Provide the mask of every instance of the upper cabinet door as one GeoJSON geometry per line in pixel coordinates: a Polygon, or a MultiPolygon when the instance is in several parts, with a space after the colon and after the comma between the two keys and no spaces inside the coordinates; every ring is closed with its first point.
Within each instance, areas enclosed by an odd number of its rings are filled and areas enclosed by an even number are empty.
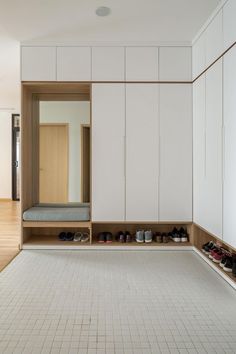
{"type": "Polygon", "coordinates": [[[160,47],[159,50],[159,80],[168,81],[191,81],[192,77],[192,61],[191,54],[192,50],[191,47],[160,47]]]}
{"type": "Polygon", "coordinates": [[[92,50],[92,81],[124,81],[125,77],[125,52],[123,47],[94,47],[92,50]]]}
{"type": "Polygon", "coordinates": [[[57,81],[91,81],[91,47],[57,47],[57,81]]]}
{"type": "Polygon", "coordinates": [[[126,50],[126,81],[158,81],[158,48],[154,47],[127,47],[126,50]]]}
{"type": "Polygon", "coordinates": [[[205,70],[206,64],[206,36],[204,31],[194,44],[193,46],[192,53],[192,60],[193,76],[192,78],[194,79],[205,70]]]}
{"type": "Polygon", "coordinates": [[[209,25],[206,30],[206,66],[208,66],[223,53],[223,31],[222,14],[222,10],[220,10],[218,14],[217,14],[209,25]]]}
{"type": "Polygon", "coordinates": [[[235,41],[236,43],[236,22],[235,18],[236,10],[236,1],[234,0],[228,0],[226,4],[224,5],[223,10],[223,30],[224,46],[224,50],[228,49],[235,41]]]}
{"type": "Polygon", "coordinates": [[[205,206],[207,210],[206,229],[213,234],[222,239],[222,60],[220,60],[206,72],[206,191],[205,206]]]}
{"type": "Polygon", "coordinates": [[[224,123],[225,127],[224,150],[224,199],[223,206],[224,204],[223,219],[223,240],[236,249],[236,236],[235,232],[236,228],[236,219],[235,215],[236,209],[236,138],[236,101],[235,97],[236,87],[236,47],[234,47],[228,52],[227,52],[224,58],[224,71],[223,75],[224,79],[224,123]]]}
{"type": "Polygon", "coordinates": [[[21,81],[56,81],[56,47],[21,47],[21,81]]]}
{"type": "Polygon", "coordinates": [[[92,89],[92,181],[92,221],[124,221],[125,207],[125,151],[124,147],[125,139],[125,88],[124,84],[93,84],[92,89]]]}
{"type": "Polygon", "coordinates": [[[158,110],[158,85],[154,84],[127,84],[126,87],[126,221],[158,221],[158,215],[158,150],[159,144],[158,139],[159,133],[158,110]]]}
{"type": "Polygon", "coordinates": [[[160,164],[159,201],[159,221],[192,221],[192,84],[169,84],[167,85],[160,85],[160,164]]]}

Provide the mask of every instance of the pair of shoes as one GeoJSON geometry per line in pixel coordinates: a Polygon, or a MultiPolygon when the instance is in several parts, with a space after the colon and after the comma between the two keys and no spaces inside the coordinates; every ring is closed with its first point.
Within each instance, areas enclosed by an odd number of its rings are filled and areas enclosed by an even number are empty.
{"type": "Polygon", "coordinates": [[[126,232],[119,231],[116,237],[116,240],[119,242],[123,243],[128,242],[126,243],[131,242],[132,242],[132,237],[129,231],[124,231],[126,232]]]}
{"type": "Polygon", "coordinates": [[[98,242],[101,243],[111,243],[112,241],[112,233],[110,232],[101,232],[100,234],[99,232],[98,238],[98,242]]]}
{"type": "Polygon", "coordinates": [[[136,237],[135,235],[136,242],[141,243],[145,242],[146,243],[150,243],[152,242],[153,234],[151,230],[143,231],[145,230],[140,230],[136,231],[136,237]]]}
{"type": "Polygon", "coordinates": [[[81,233],[83,232],[77,232],[74,234],[74,238],[73,241],[75,242],[79,242],[84,243],[88,242],[90,238],[89,239],[89,234],[87,232],[81,233]]]}
{"type": "Polygon", "coordinates": [[[175,242],[188,242],[188,235],[186,230],[182,227],[178,230],[175,226],[174,229],[168,234],[171,239],[175,242]]]}
{"type": "Polygon", "coordinates": [[[74,234],[71,232],[61,232],[58,236],[59,240],[62,241],[73,241],[74,237],[74,234]]]}
{"type": "Polygon", "coordinates": [[[157,243],[167,243],[169,242],[169,238],[170,238],[168,234],[167,233],[163,233],[157,232],[155,235],[155,239],[157,243]]]}
{"type": "Polygon", "coordinates": [[[206,243],[202,246],[202,249],[203,253],[207,254],[208,255],[209,255],[211,250],[215,248],[216,245],[215,244],[213,241],[210,241],[206,243]]]}

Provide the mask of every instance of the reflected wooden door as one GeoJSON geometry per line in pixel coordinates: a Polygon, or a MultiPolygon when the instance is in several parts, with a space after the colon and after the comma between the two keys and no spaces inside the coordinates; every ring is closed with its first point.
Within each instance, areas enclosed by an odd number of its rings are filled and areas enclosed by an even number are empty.
{"type": "Polygon", "coordinates": [[[39,191],[39,199],[41,203],[64,203],[68,202],[68,124],[40,124],[40,168],[39,191]]]}

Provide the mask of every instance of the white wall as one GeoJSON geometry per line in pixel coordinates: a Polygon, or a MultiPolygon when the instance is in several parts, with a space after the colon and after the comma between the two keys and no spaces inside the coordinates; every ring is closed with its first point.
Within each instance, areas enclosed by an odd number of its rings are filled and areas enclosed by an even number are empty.
{"type": "Polygon", "coordinates": [[[11,182],[12,184],[11,175],[11,114],[8,112],[0,112],[0,199],[11,199],[11,182]]]}
{"type": "Polygon", "coordinates": [[[75,101],[67,102],[47,102],[45,101],[40,103],[40,123],[69,123],[69,202],[77,202],[81,200],[81,157],[80,153],[81,149],[81,124],[90,124],[90,102],[79,102],[75,101]]]}

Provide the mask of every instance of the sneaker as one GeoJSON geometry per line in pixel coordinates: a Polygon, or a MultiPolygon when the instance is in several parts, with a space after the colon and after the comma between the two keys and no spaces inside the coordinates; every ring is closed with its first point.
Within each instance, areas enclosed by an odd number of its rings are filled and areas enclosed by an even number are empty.
{"type": "Polygon", "coordinates": [[[136,242],[141,243],[145,242],[144,241],[144,231],[143,230],[140,230],[136,231],[136,242]]]}
{"type": "Polygon", "coordinates": [[[98,238],[98,242],[100,243],[104,243],[106,241],[106,237],[105,232],[101,232],[103,233],[99,233],[98,238]]]}
{"type": "Polygon", "coordinates": [[[215,253],[216,255],[218,251],[219,253],[219,248],[217,247],[215,247],[211,249],[209,255],[208,255],[210,259],[213,259],[215,255],[215,253]]]}
{"type": "Polygon", "coordinates": [[[235,278],[236,276],[236,255],[233,256],[233,261],[232,274],[235,278]]]}
{"type": "Polygon", "coordinates": [[[111,232],[106,232],[105,235],[105,242],[108,243],[112,243],[112,237],[113,239],[112,234],[111,232]]]}
{"type": "Polygon", "coordinates": [[[221,268],[223,268],[225,264],[227,259],[227,255],[223,254],[225,255],[223,256],[221,261],[219,265],[220,265],[221,268]]]}
{"type": "Polygon", "coordinates": [[[66,239],[66,232],[61,232],[58,236],[58,237],[60,241],[65,241],[66,239]]]}
{"type": "Polygon", "coordinates": [[[80,238],[81,243],[85,243],[89,241],[90,238],[88,233],[86,232],[82,234],[81,239],[80,238]]]}
{"type": "Polygon", "coordinates": [[[152,241],[153,234],[151,230],[146,230],[148,231],[145,231],[144,235],[145,243],[151,243],[152,241]]]}
{"type": "Polygon", "coordinates": [[[202,250],[205,254],[206,252],[205,248],[207,247],[207,248],[211,246],[213,243],[213,241],[210,241],[206,243],[202,246],[202,250]]]}
{"type": "Polygon", "coordinates": [[[180,242],[188,242],[188,235],[186,230],[182,227],[181,227],[179,231],[181,241],[180,239],[180,242]]]}
{"type": "Polygon", "coordinates": [[[163,243],[168,243],[170,239],[170,232],[169,234],[163,233],[162,235],[163,243]]]}
{"type": "Polygon", "coordinates": [[[155,239],[157,243],[162,243],[163,241],[162,234],[159,232],[158,231],[155,235],[155,239]]]}
{"type": "Polygon", "coordinates": [[[123,243],[125,242],[125,234],[121,231],[119,231],[117,235],[117,241],[123,243]]]}
{"type": "Polygon", "coordinates": [[[65,241],[73,241],[74,237],[74,234],[71,232],[67,232],[65,237],[65,241]]]}
{"type": "Polygon", "coordinates": [[[83,235],[82,232],[77,232],[74,234],[74,238],[73,241],[76,242],[80,242],[83,235]]]}
{"type": "Polygon", "coordinates": [[[214,263],[216,263],[220,264],[220,262],[221,262],[224,255],[222,251],[220,250],[214,254],[213,259],[212,259],[214,263]]]}
{"type": "Polygon", "coordinates": [[[171,234],[172,235],[171,237],[174,242],[181,242],[181,236],[179,232],[176,228],[174,228],[171,234]]]}
{"type": "Polygon", "coordinates": [[[209,255],[211,250],[216,247],[215,246],[215,245],[213,241],[211,242],[210,242],[208,246],[205,247],[205,252],[208,256],[209,255]]]}
{"type": "Polygon", "coordinates": [[[127,243],[132,242],[132,237],[129,231],[125,231],[125,240],[127,243]]]}
{"type": "Polygon", "coordinates": [[[228,256],[224,265],[223,270],[227,272],[232,272],[233,264],[233,262],[232,257],[228,256]]]}

